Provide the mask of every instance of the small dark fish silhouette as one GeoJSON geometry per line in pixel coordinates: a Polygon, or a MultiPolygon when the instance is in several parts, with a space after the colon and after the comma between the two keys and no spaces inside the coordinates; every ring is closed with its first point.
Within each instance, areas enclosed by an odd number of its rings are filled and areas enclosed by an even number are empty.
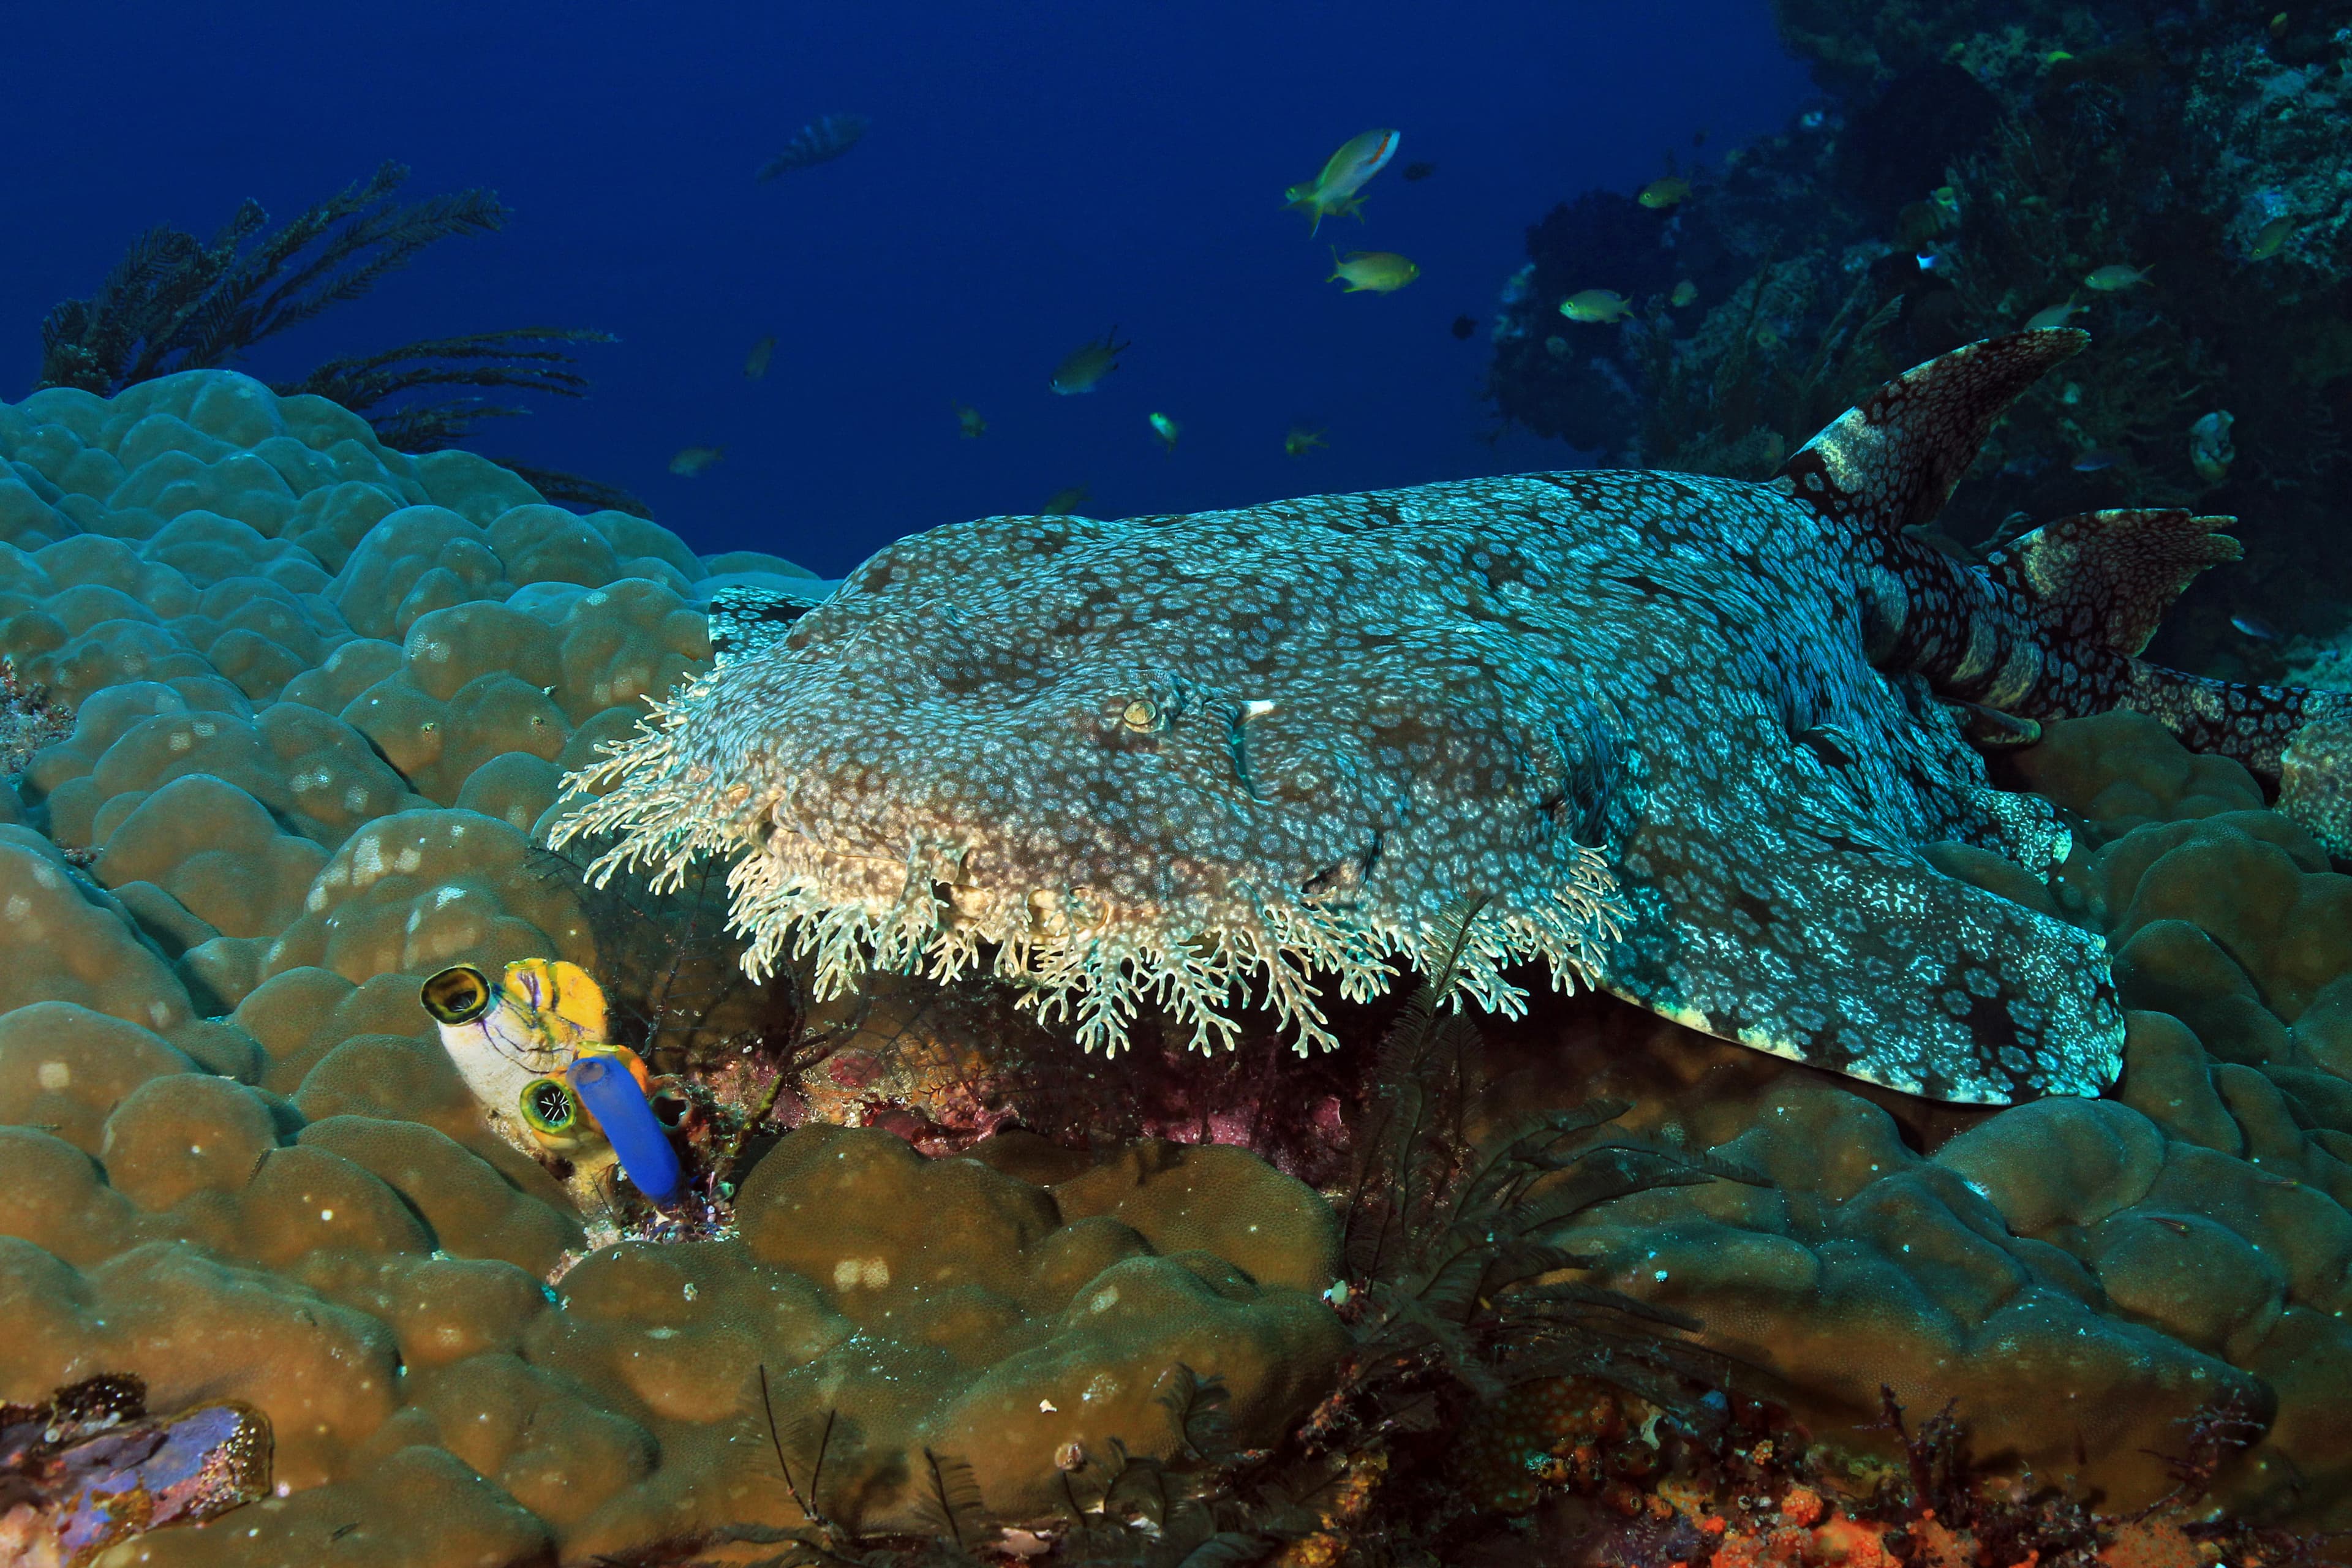
{"type": "Polygon", "coordinates": [[[1454,339],[1467,341],[1476,330],[1476,324],[1473,318],[1467,315],[1460,315],[1455,318],[1451,325],[1451,332],[1454,339]]]}
{"type": "Polygon", "coordinates": [[[1435,172],[1436,166],[1433,163],[1424,161],[1408,163],[1402,172],[1402,177],[1408,182],[1417,182],[1427,178],[1435,172]]]}
{"type": "Polygon", "coordinates": [[[2121,460],[2122,454],[2111,448],[2098,448],[2081,453],[2072,462],[2072,468],[2077,472],[2096,472],[2112,467],[2121,460]]]}
{"type": "Polygon", "coordinates": [[[803,127],[779,153],[760,169],[755,177],[762,182],[837,159],[853,148],[862,138],[870,125],[866,116],[852,113],[826,114],[803,127]]]}

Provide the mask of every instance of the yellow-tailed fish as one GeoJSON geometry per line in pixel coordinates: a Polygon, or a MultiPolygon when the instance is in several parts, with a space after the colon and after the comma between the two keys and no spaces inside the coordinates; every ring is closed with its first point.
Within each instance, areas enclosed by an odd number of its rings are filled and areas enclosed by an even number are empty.
{"type": "Polygon", "coordinates": [[[1669,303],[1675,308],[1686,307],[1696,299],[1698,290],[1693,280],[1684,279],[1675,285],[1669,297],[1669,303]]]}
{"type": "Polygon", "coordinates": [[[953,405],[960,425],[961,436],[967,438],[978,438],[985,434],[988,426],[984,418],[972,407],[958,403],[953,405]]]}
{"type": "Polygon", "coordinates": [[[2087,307],[2078,305],[2070,298],[2067,301],[2046,307],[2028,318],[2024,323],[2025,330],[2042,330],[2064,328],[2074,315],[2082,313],[2087,307]]]}
{"type": "Polygon", "coordinates": [[[668,471],[676,476],[696,478],[723,458],[727,449],[723,447],[684,447],[673,457],[668,465],[668,471]]]}
{"type": "Polygon", "coordinates": [[[2296,221],[2292,215],[2282,215],[2270,219],[2253,237],[2248,247],[2249,258],[2256,260],[2266,259],[2278,254],[2295,231],[2296,221]]]}
{"type": "Polygon", "coordinates": [[[1326,281],[1345,279],[1349,286],[1346,292],[1370,291],[1384,294],[1393,292],[1419,277],[1418,266],[1402,256],[1384,251],[1355,251],[1342,257],[1333,249],[1334,269],[1326,281]]]}
{"type": "Polygon", "coordinates": [[[1622,321],[1632,313],[1632,303],[1623,296],[1612,290],[1596,289],[1583,290],[1562,300],[1559,308],[1559,313],[1570,321],[1591,323],[1608,324],[1622,321]]]}
{"type": "Polygon", "coordinates": [[[1181,431],[1180,423],[1161,412],[1151,412],[1147,416],[1149,424],[1169,454],[1172,455],[1181,431]]]}
{"type": "Polygon", "coordinates": [[[1048,516],[1065,516],[1076,513],[1078,508],[1087,504],[1091,499],[1088,487],[1082,485],[1065,488],[1054,493],[1042,509],[1042,514],[1048,516]]]}
{"type": "Polygon", "coordinates": [[[1067,354],[1055,372],[1049,385],[1056,395],[1072,395],[1091,393],[1104,377],[1119,367],[1119,356],[1133,344],[1117,341],[1118,329],[1115,325],[1103,340],[1088,342],[1067,354]]]}
{"type": "Polygon", "coordinates": [[[1661,210],[1672,207],[1684,200],[1690,195],[1691,187],[1687,180],[1678,175],[1670,174],[1654,181],[1644,186],[1636,198],[1639,204],[1647,209],[1661,210]]]}
{"type": "Polygon", "coordinates": [[[767,372],[777,340],[772,335],[760,338],[751,347],[744,362],[743,374],[747,379],[761,379],[767,372]]]}
{"type": "Polygon", "coordinates": [[[2083,279],[2084,286],[2096,291],[2118,291],[2148,282],[2148,268],[2137,268],[2124,264],[2111,264],[2098,268],[2083,279]]]}
{"type": "Polygon", "coordinates": [[[1332,155],[1313,183],[1290,187],[1285,192],[1286,206],[1303,211],[1311,220],[1310,233],[1318,231],[1323,216],[1337,213],[1360,214],[1360,192],[1362,186],[1394,157],[1402,138],[1395,130],[1381,129],[1366,132],[1348,142],[1332,155]]]}
{"type": "Polygon", "coordinates": [[[1284,449],[1286,455],[1294,458],[1303,455],[1310,449],[1325,447],[1328,445],[1323,438],[1326,432],[1321,429],[1308,429],[1302,426],[1295,426],[1286,433],[1284,443],[1284,449]]]}

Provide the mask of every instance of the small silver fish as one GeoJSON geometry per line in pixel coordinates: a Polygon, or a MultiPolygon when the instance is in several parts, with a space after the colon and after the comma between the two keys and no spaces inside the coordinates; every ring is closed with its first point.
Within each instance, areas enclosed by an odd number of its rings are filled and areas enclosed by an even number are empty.
{"type": "Polygon", "coordinates": [[[2100,471],[2113,467],[2122,460],[2124,455],[2111,448],[2098,448],[2082,452],[2073,461],[2071,466],[2074,471],[2086,473],[2100,471]]]}
{"type": "Polygon", "coordinates": [[[2276,641],[2280,635],[2276,629],[2260,617],[2245,615],[2237,615],[2231,617],[2231,625],[2242,634],[2260,641],[2276,641]]]}

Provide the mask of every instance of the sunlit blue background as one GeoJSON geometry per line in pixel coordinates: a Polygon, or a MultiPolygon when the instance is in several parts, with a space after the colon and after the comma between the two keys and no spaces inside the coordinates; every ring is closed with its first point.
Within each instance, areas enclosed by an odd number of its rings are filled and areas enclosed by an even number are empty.
{"type": "Polygon", "coordinates": [[[240,369],[284,380],[326,357],[429,336],[538,323],[604,327],[623,341],[585,352],[593,396],[491,429],[474,447],[624,484],[698,548],[775,550],[830,576],[899,534],[977,514],[1034,510],[1064,486],[1088,486],[1095,516],[1178,510],[1571,463],[1568,449],[1496,427],[1480,395],[1494,295],[1522,258],[1522,232],[1555,203],[1593,185],[1635,190],[1705,128],[1708,158],[1781,123],[1810,90],[1772,35],[1765,0],[1688,0],[1675,8],[1551,3],[926,4],[895,0],[755,5],[510,3],[27,5],[1,3],[12,155],[0,163],[0,397],[31,388],[46,308],[92,289],[134,235],[160,221],[207,235],[248,195],[282,219],[393,157],[414,165],[408,196],[487,184],[515,209],[503,234],[446,241],[368,299],[270,342],[240,369]],[[1399,159],[1367,189],[1366,225],[1339,219],[1314,239],[1281,198],[1349,136],[1376,125],[1402,130],[1399,159]],[[761,184],[751,175],[807,120],[844,110],[870,116],[872,131],[844,160],[761,184]],[[1346,295],[1329,282],[1329,244],[1402,251],[1423,277],[1395,296],[1346,295]],[[1094,395],[1060,398],[1046,384],[1065,353],[1117,324],[1136,347],[1094,395]],[[690,445],[725,446],[725,459],[692,480],[667,473],[669,457],[690,445]],[[1294,421],[1328,428],[1329,450],[1288,459],[1281,440],[1294,421]],[[1165,456],[1144,421],[1156,409],[1182,422],[1181,446],[1165,456]],[[983,439],[961,439],[951,405],[964,401],[989,420],[983,439]],[[766,379],[741,374],[753,340],[779,339],[766,379]],[[1448,331],[1465,313],[1481,327],[1467,342],[1448,331]],[[1422,183],[1399,177],[1417,159],[1437,165],[1422,183]]]}

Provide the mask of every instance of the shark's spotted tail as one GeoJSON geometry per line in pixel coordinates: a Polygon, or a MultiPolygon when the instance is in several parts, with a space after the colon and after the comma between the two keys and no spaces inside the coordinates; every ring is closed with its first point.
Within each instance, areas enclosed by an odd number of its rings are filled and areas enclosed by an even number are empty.
{"type": "Polygon", "coordinates": [[[1923,536],[2003,412],[2040,376],[2088,344],[2086,332],[2063,329],[2028,331],[1974,343],[1916,367],[1877,389],[1791,457],[1772,483],[1845,527],[1854,542],[1856,583],[1869,656],[1880,668],[1921,673],[1940,694],[2026,719],[2064,718],[2124,707],[2151,713],[2192,749],[2231,756],[2267,781],[2279,780],[2284,754],[2308,722],[2352,715],[2352,695],[2217,681],[2147,662],[2138,657],[2171,603],[2205,567],[2239,559],[2242,549],[2222,531],[2234,520],[2169,509],[2110,510],[2065,517],[2025,533],[1979,563],[1963,563],[1923,536]]]}

